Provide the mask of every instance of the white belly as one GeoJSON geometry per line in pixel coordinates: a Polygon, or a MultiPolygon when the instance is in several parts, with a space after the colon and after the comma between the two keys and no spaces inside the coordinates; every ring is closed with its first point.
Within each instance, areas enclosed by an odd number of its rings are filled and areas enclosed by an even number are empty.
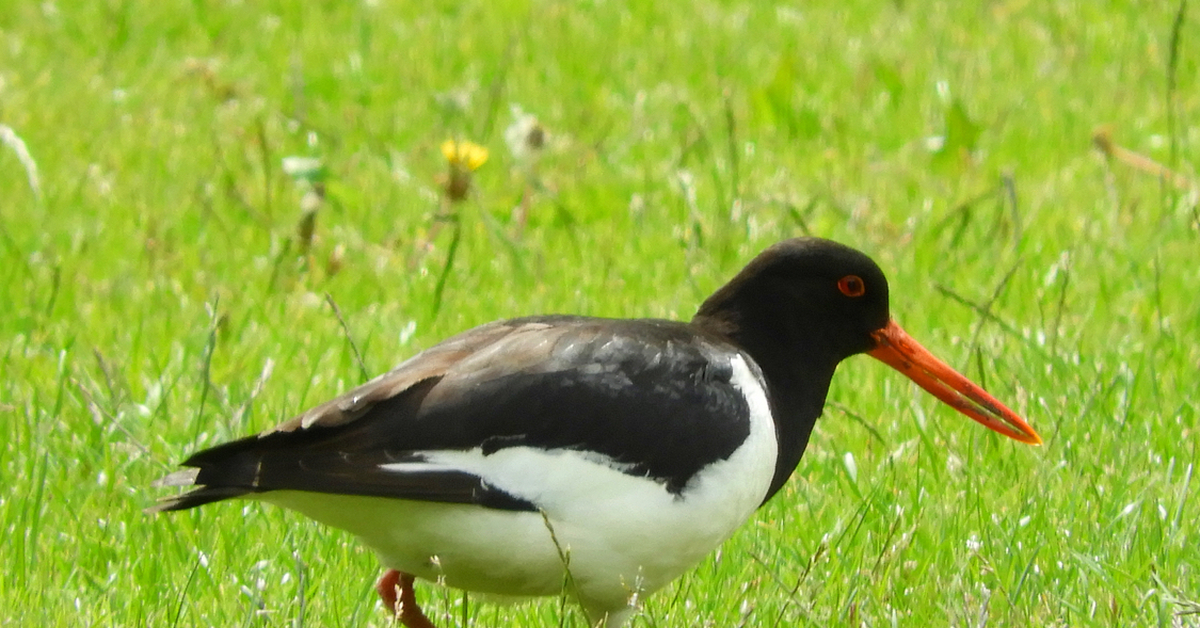
{"type": "Polygon", "coordinates": [[[763,384],[742,358],[735,359],[733,381],[748,398],[752,425],[747,439],[729,458],[706,467],[677,496],[652,479],[627,475],[602,457],[586,452],[513,447],[484,456],[480,450],[425,452],[429,465],[450,467],[476,473],[493,486],[540,507],[539,513],[494,510],[476,506],[275,490],[258,496],[261,500],[289,508],[324,523],[351,532],[380,555],[383,565],[457,588],[506,596],[538,596],[572,592],[594,616],[627,607],[633,594],[647,594],[671,582],[728,538],[752,514],[764,498],[775,469],[777,443],[763,384]],[[565,590],[565,568],[572,580],[565,590]]]}

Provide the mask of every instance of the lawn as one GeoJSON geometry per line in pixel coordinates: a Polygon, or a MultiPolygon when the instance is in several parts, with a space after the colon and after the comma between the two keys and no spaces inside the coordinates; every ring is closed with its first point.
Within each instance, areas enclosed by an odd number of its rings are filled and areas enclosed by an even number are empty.
{"type": "MultiPolygon", "coordinates": [[[[18,2],[0,13],[0,527],[4,534],[0,626],[388,626],[371,586],[380,566],[348,536],[279,510],[237,501],[168,516],[142,513],[162,492],[148,486],[196,448],[269,427],[458,331],[499,318],[547,312],[683,318],[763,247],[786,237],[813,233],[868,251],[891,277],[893,314],[913,336],[1025,416],[1047,441],[1038,449],[1004,439],[955,414],[879,363],[859,356],[841,367],[810,447],[789,485],[712,557],[645,604],[632,626],[1200,626],[1200,478],[1195,478],[1200,424],[1200,207],[1195,156],[1200,145],[1200,8],[1188,4],[1076,0],[957,2],[591,2],[18,2]],[[462,203],[446,201],[444,140],[473,140],[490,150],[462,203]],[[546,133],[543,149],[513,152],[505,136],[533,115],[546,133]]],[[[426,585],[419,590],[440,626],[585,626],[583,616],[557,599],[506,607],[426,585]]]]}

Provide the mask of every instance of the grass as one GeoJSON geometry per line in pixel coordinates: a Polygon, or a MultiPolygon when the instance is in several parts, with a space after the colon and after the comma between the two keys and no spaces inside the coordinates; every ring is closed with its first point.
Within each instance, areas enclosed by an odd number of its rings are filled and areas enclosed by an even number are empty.
{"type": "MultiPolygon", "coordinates": [[[[800,233],[822,234],[869,251],[891,276],[894,313],[910,333],[1025,415],[1047,440],[1040,449],[1005,441],[939,406],[894,373],[863,357],[846,363],[835,380],[829,407],[791,484],[714,556],[646,604],[634,626],[954,625],[1195,626],[1200,622],[1200,479],[1195,477],[1200,336],[1197,191],[1092,148],[1099,124],[1115,144],[1194,178],[1200,107],[1196,15],[1173,3],[1002,0],[967,9],[954,2],[812,3],[792,8],[747,1],[678,3],[421,3],[22,2],[0,15],[0,199],[0,479],[0,523],[5,540],[0,624],[52,626],[387,626],[369,585],[379,566],[349,538],[285,512],[233,503],[162,518],[141,514],[157,495],[147,486],[193,449],[266,427],[363,380],[346,330],[373,374],[450,334],[494,319],[532,313],[688,317],[700,301],[768,243],[800,233]],[[460,213],[461,237],[434,311],[454,228],[435,228],[444,163],[438,146],[448,137],[476,140],[492,151],[460,213]],[[301,192],[280,166],[285,156],[320,157],[329,173],[309,257],[297,255],[301,192]],[[536,115],[551,135],[535,177],[521,170],[502,139],[514,105],[536,115]],[[512,211],[527,196],[528,222],[520,232],[512,211]]],[[[555,600],[508,608],[425,587],[431,613],[443,626],[584,625],[555,600]]]]}

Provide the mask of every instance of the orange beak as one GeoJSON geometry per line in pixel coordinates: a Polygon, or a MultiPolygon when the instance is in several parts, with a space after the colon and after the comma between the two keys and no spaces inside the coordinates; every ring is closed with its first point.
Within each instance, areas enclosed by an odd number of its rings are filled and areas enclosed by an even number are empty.
{"type": "Polygon", "coordinates": [[[890,320],[886,326],[872,334],[877,342],[876,348],[866,353],[904,374],[930,393],[956,410],[996,432],[1025,443],[1036,445],[1042,444],[1042,439],[1024,420],[981,388],[937,358],[913,339],[894,321],[890,320]]]}

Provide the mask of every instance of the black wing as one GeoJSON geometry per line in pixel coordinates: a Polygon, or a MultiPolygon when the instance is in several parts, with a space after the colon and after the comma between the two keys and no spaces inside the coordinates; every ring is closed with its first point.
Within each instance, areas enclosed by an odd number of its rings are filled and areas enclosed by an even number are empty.
{"type": "Polygon", "coordinates": [[[534,510],[536,506],[496,489],[472,473],[435,467],[396,474],[380,465],[422,462],[426,452],[479,449],[485,456],[509,447],[582,450],[604,455],[626,473],[653,478],[676,494],[706,465],[729,456],[750,433],[747,401],[731,382],[734,350],[681,323],[543,316],[495,323],[460,334],[410,359],[391,372],[264,433],[199,452],[182,463],[196,469],[168,476],[166,484],[193,484],[201,488],[163,502],[155,510],[177,510],[251,493],[283,489],[483,505],[492,508],[534,510]]]}

